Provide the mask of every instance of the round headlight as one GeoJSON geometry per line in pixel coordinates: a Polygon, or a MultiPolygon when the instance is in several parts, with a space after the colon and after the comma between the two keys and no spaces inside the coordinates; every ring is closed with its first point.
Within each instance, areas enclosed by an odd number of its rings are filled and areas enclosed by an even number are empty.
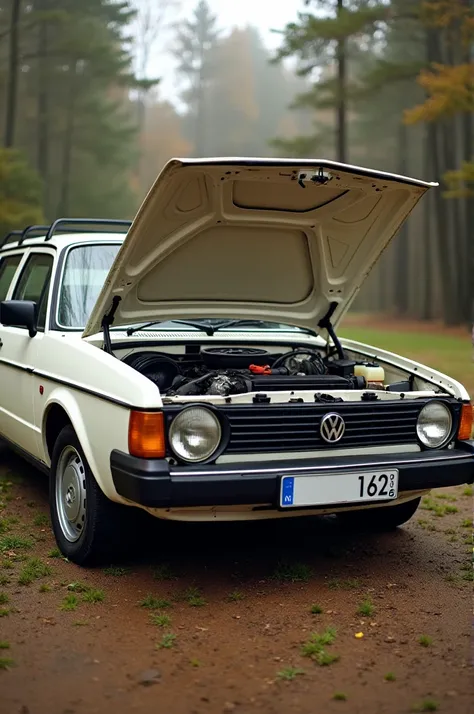
{"type": "Polygon", "coordinates": [[[419,415],[417,423],[417,436],[424,446],[431,448],[437,448],[444,444],[449,437],[452,429],[452,417],[449,408],[440,402],[430,402],[424,406],[419,415]]]}
{"type": "Polygon", "coordinates": [[[169,431],[169,443],[176,456],[187,462],[197,462],[206,460],[214,453],[220,444],[222,432],[220,422],[212,411],[204,407],[189,407],[180,412],[172,421],[169,431]]]}

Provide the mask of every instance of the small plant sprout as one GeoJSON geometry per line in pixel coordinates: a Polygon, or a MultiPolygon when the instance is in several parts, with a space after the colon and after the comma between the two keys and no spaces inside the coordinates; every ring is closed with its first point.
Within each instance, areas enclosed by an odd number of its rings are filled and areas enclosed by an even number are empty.
{"type": "Polygon", "coordinates": [[[130,568],[112,565],[107,567],[103,571],[105,575],[116,577],[121,577],[126,575],[131,572],[130,568]]]}
{"type": "Polygon", "coordinates": [[[438,702],[435,700],[430,698],[426,698],[418,704],[413,707],[412,711],[417,712],[434,712],[438,710],[439,706],[438,702]]]}
{"type": "Polygon", "coordinates": [[[11,668],[15,664],[13,659],[9,658],[5,658],[3,657],[1,658],[0,659],[0,670],[7,670],[11,668]]]}
{"type": "Polygon", "coordinates": [[[201,607],[206,605],[206,601],[202,595],[200,589],[194,586],[191,586],[185,591],[184,596],[184,600],[192,607],[201,607]]]}
{"type": "Polygon", "coordinates": [[[302,669],[294,667],[290,667],[280,670],[276,675],[279,680],[288,681],[292,681],[297,677],[305,674],[305,671],[302,669]]]}
{"type": "Polygon", "coordinates": [[[0,641],[0,648],[1,650],[5,650],[10,648],[10,643],[4,640],[2,641],[0,641]]]}
{"type": "Polygon", "coordinates": [[[30,558],[26,563],[19,575],[18,582],[21,585],[29,585],[35,580],[51,575],[51,570],[50,566],[44,563],[38,558],[30,558]]]}
{"type": "Polygon", "coordinates": [[[76,609],[79,602],[77,595],[74,593],[68,593],[61,604],[60,609],[64,611],[72,611],[76,609]]]}
{"type": "Polygon", "coordinates": [[[432,643],[432,639],[430,636],[426,635],[420,635],[419,639],[418,640],[419,644],[424,647],[429,647],[432,643]]]}
{"type": "Polygon", "coordinates": [[[168,615],[159,613],[151,613],[150,617],[153,624],[159,627],[168,627],[171,623],[171,619],[168,615]]]}
{"type": "Polygon", "coordinates": [[[328,587],[331,589],[354,590],[360,588],[360,580],[353,578],[349,578],[347,579],[333,579],[328,582],[328,587]]]}
{"type": "Polygon", "coordinates": [[[327,666],[336,662],[339,660],[339,655],[327,651],[326,647],[334,642],[336,636],[336,632],[335,628],[329,627],[321,634],[313,633],[309,640],[302,645],[302,652],[303,656],[309,657],[320,666],[327,666]]]}
{"type": "Polygon", "coordinates": [[[196,658],[192,658],[190,661],[191,666],[195,668],[201,666],[201,662],[196,658]]]}
{"type": "Polygon", "coordinates": [[[301,582],[308,582],[312,575],[312,569],[306,564],[297,562],[295,563],[291,563],[287,561],[281,561],[277,566],[272,577],[277,581],[294,583],[301,582]]]}
{"type": "Polygon", "coordinates": [[[375,608],[370,598],[367,598],[361,602],[358,608],[358,614],[365,617],[370,617],[373,615],[375,608]]]}
{"type": "Polygon", "coordinates": [[[151,594],[148,595],[140,601],[139,605],[144,608],[152,610],[165,609],[170,608],[172,605],[170,601],[165,599],[155,597],[151,594]]]}
{"type": "Polygon", "coordinates": [[[320,605],[316,604],[313,604],[310,609],[311,614],[316,615],[321,614],[323,613],[323,609],[320,605]]]}
{"type": "Polygon", "coordinates": [[[463,491],[463,496],[470,497],[474,496],[473,495],[473,487],[471,486],[466,486],[463,491]]]}
{"type": "Polygon", "coordinates": [[[164,634],[160,642],[156,645],[158,649],[170,649],[174,646],[176,639],[176,635],[172,633],[168,633],[164,634]]]}
{"type": "Polygon", "coordinates": [[[40,514],[42,513],[36,515],[33,521],[34,526],[42,527],[47,526],[49,523],[49,518],[44,514],[40,514]]]}
{"type": "Polygon", "coordinates": [[[58,549],[60,548],[53,548],[48,554],[47,558],[61,558],[61,551],[58,549]]]}
{"type": "Polygon", "coordinates": [[[390,682],[392,682],[396,680],[396,677],[394,673],[392,672],[388,672],[384,677],[385,681],[390,682]]]}
{"type": "Polygon", "coordinates": [[[242,592],[238,591],[233,591],[229,594],[227,599],[232,602],[237,602],[242,600],[246,597],[245,596],[242,592]]]}
{"type": "Polygon", "coordinates": [[[347,700],[347,696],[345,693],[341,692],[335,692],[333,696],[333,699],[336,701],[345,701],[347,700]]]}
{"type": "Polygon", "coordinates": [[[4,592],[0,592],[0,605],[5,605],[9,603],[9,596],[4,592]]]}
{"type": "Polygon", "coordinates": [[[104,601],[105,597],[105,594],[103,590],[89,588],[83,595],[83,601],[90,603],[96,603],[104,601]]]}

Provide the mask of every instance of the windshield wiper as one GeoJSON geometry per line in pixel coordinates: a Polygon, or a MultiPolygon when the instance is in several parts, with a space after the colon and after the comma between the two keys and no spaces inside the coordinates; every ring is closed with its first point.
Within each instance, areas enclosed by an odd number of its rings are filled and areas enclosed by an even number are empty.
{"type": "MultiPolygon", "coordinates": [[[[278,323],[269,323],[264,320],[240,319],[235,319],[220,323],[214,329],[214,331],[218,331],[224,329],[235,326],[239,326],[252,325],[260,327],[266,326],[270,324],[280,324],[278,323]]],[[[317,333],[308,328],[299,328],[298,329],[305,333],[310,335],[317,336],[317,333]]]]}
{"type": "Polygon", "coordinates": [[[166,320],[154,321],[147,323],[141,325],[136,327],[131,327],[126,330],[127,335],[130,336],[136,332],[149,327],[155,326],[161,324],[165,322],[171,322],[183,325],[194,327],[204,332],[209,336],[213,336],[215,330],[212,326],[199,322],[195,321],[191,321],[181,320],[166,320]]]}

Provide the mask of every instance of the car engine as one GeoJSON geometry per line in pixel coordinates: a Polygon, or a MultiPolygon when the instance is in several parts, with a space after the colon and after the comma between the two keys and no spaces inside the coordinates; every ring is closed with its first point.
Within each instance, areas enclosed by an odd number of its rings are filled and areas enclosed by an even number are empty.
{"type": "Polygon", "coordinates": [[[276,355],[263,349],[230,346],[226,347],[206,347],[194,352],[172,358],[168,355],[152,351],[136,352],[125,357],[123,361],[144,375],[157,385],[164,396],[199,396],[208,395],[225,396],[253,392],[311,390],[315,391],[361,389],[366,388],[366,379],[354,374],[355,361],[344,359],[334,359],[323,357],[320,351],[309,348],[296,348],[282,354],[276,355]]]}

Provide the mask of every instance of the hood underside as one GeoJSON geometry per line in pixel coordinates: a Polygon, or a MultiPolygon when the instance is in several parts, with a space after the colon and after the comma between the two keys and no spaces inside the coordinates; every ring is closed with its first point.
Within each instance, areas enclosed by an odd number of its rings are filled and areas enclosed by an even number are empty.
{"type": "Polygon", "coordinates": [[[331,318],[334,325],[341,319],[373,265],[426,190],[435,184],[324,160],[266,159],[223,159],[173,159],[164,167],[143,203],[113,264],[83,334],[87,336],[100,332],[104,316],[115,302],[114,326],[124,326],[155,320],[211,318],[261,319],[314,329],[333,303],[338,303],[331,318]]]}

